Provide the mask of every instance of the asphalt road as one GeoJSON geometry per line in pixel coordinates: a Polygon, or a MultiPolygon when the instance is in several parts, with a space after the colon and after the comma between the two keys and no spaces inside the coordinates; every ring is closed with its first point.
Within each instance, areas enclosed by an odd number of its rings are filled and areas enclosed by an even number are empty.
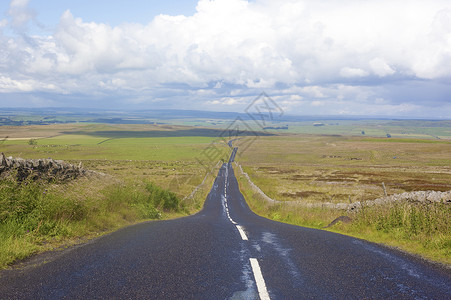
{"type": "Polygon", "coordinates": [[[195,215],[175,220],[150,222],[128,227],[84,245],[61,253],[46,263],[20,270],[2,271],[0,279],[0,299],[271,299],[451,299],[451,271],[423,261],[403,253],[353,238],[328,232],[298,227],[267,220],[251,212],[239,190],[232,166],[230,162],[223,165],[220,170],[202,211],[195,215]]]}

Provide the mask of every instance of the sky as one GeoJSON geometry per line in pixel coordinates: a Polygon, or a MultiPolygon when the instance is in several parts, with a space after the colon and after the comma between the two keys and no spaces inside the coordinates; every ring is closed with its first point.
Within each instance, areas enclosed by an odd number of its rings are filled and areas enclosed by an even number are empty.
{"type": "Polygon", "coordinates": [[[7,0],[0,2],[0,107],[69,107],[119,109],[187,109],[243,112],[263,91],[288,115],[345,115],[421,118],[451,118],[451,0],[252,0],[174,0],[168,1],[146,0],[76,0],[7,0]]]}

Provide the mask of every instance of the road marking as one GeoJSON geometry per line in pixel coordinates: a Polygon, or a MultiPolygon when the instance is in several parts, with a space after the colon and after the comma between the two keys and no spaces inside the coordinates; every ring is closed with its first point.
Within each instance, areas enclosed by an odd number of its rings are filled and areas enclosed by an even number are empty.
{"type": "Polygon", "coordinates": [[[244,241],[248,240],[248,239],[243,229],[240,225],[236,225],[237,228],[241,236],[242,240],[246,240],[244,241]]]}
{"type": "Polygon", "coordinates": [[[243,240],[247,241],[248,239],[248,238],[243,229],[240,225],[233,220],[230,216],[227,199],[227,186],[228,180],[227,182],[228,173],[228,169],[226,169],[225,183],[224,190],[224,206],[227,217],[232,224],[234,224],[239,232],[242,239],[243,240]]]}
{"type": "MultiPolygon", "coordinates": [[[[265,282],[257,259],[255,258],[249,258],[251,266],[254,276],[257,288],[259,295],[260,300],[270,300],[269,294],[267,290],[265,282]]],[[[245,232],[243,227],[239,225],[230,217],[227,199],[228,168],[228,164],[226,164],[227,167],[225,171],[225,175],[224,198],[224,206],[227,217],[231,223],[235,225],[243,241],[248,241],[248,238],[245,232]]]]}
{"type": "Polygon", "coordinates": [[[239,224],[235,222],[230,216],[229,212],[227,210],[226,212],[227,216],[230,222],[235,225],[237,225],[239,224]]]}
{"type": "Polygon", "coordinates": [[[253,272],[256,283],[259,296],[261,300],[270,300],[269,294],[267,290],[265,282],[257,259],[255,258],[249,258],[250,262],[253,272]]]}
{"type": "MultiPolygon", "coordinates": [[[[265,282],[257,259],[255,258],[249,258],[251,266],[254,276],[257,288],[259,295],[260,300],[270,300],[269,294],[267,290],[265,282]]],[[[247,241],[248,238],[242,226],[238,225],[230,216],[229,211],[227,199],[227,193],[228,173],[228,169],[229,165],[227,162],[226,166],[225,175],[224,198],[224,206],[226,214],[231,223],[235,225],[243,241],[247,241]]]]}

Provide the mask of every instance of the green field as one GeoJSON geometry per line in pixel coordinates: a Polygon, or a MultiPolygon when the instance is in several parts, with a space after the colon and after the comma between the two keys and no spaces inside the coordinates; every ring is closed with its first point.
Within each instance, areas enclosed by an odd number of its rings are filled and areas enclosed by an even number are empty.
{"type": "MultiPolygon", "coordinates": [[[[399,193],[416,190],[433,190],[444,191],[451,190],[451,158],[450,153],[451,141],[442,141],[391,139],[382,140],[377,138],[305,135],[295,136],[262,137],[257,140],[243,153],[239,153],[239,161],[260,187],[260,184],[267,194],[285,201],[301,199],[296,194],[303,194],[302,201],[339,202],[358,201],[374,199],[383,195],[382,182],[387,186],[389,193],[399,193]]],[[[238,140],[235,144],[246,143],[246,140],[238,140]]]]}
{"type": "MultiPolygon", "coordinates": [[[[191,214],[201,208],[222,160],[227,160],[230,150],[224,138],[219,138],[227,124],[221,121],[209,128],[162,124],[158,125],[138,124],[64,124],[25,126],[0,126],[0,136],[7,137],[0,142],[0,151],[9,156],[27,158],[47,158],[60,159],[105,174],[91,178],[82,178],[69,183],[45,182],[16,186],[10,178],[3,178],[0,191],[2,195],[0,262],[1,266],[34,253],[78,242],[135,222],[159,218],[170,218],[191,214]],[[161,198],[178,204],[173,206],[157,199],[161,198]],[[192,197],[187,197],[198,186],[198,192],[192,197]],[[216,150],[213,156],[209,149],[216,150]],[[18,207],[10,203],[21,203],[18,207]]],[[[265,202],[254,193],[242,175],[236,170],[241,189],[252,209],[270,219],[321,229],[340,215],[350,216],[354,222],[347,224],[340,223],[328,229],[401,248],[444,263],[451,263],[451,211],[449,205],[420,207],[412,205],[377,207],[362,213],[289,205],[283,203],[345,203],[371,200],[384,196],[383,183],[388,194],[427,190],[444,191],[451,190],[451,142],[446,122],[423,122],[414,127],[400,121],[365,121],[344,121],[330,122],[323,126],[313,126],[310,121],[292,126],[287,131],[269,130],[273,136],[241,137],[233,143],[240,148],[236,159],[251,178],[268,196],[281,202],[276,205],[265,202]],[[392,134],[390,139],[386,137],[387,128],[392,134]]]]}
{"type": "MultiPolygon", "coordinates": [[[[360,136],[379,137],[387,137],[387,133],[393,138],[404,138],[427,139],[451,139],[451,121],[445,121],[408,120],[344,120],[323,120],[319,119],[318,121],[308,121],[287,123],[289,130],[286,130],[291,133],[330,135],[360,136]],[[315,124],[321,124],[321,126],[315,126],[315,124]]],[[[280,130],[278,132],[284,132],[280,130]]]]}
{"type": "MultiPolygon", "coordinates": [[[[310,135],[303,134],[271,137],[261,137],[253,142],[245,152],[239,153],[237,161],[252,180],[266,195],[279,202],[269,204],[259,194],[252,190],[242,174],[240,180],[241,188],[252,209],[263,216],[280,221],[321,229],[338,217],[344,215],[349,217],[354,221],[349,224],[337,224],[328,230],[356,236],[361,238],[394,246],[446,264],[451,264],[451,204],[428,204],[402,203],[398,205],[377,206],[356,212],[321,208],[321,203],[343,203],[364,202],[385,196],[384,185],[388,195],[417,191],[451,191],[451,144],[450,140],[396,139],[385,139],[369,137],[310,135]],[[319,208],[309,208],[304,204],[320,204],[319,208]]],[[[246,139],[236,141],[237,146],[248,144],[246,139]]]]}
{"type": "Polygon", "coordinates": [[[11,176],[2,178],[0,188],[0,268],[18,259],[26,257],[34,253],[80,242],[123,226],[151,219],[170,218],[192,214],[200,209],[212,184],[219,167],[218,160],[227,158],[230,148],[222,141],[212,136],[215,131],[207,131],[205,136],[200,135],[206,132],[183,127],[172,128],[148,125],[65,125],[54,125],[18,127],[0,127],[1,134],[10,137],[0,145],[0,151],[10,156],[28,159],[49,158],[66,161],[77,165],[81,162],[85,168],[101,174],[67,183],[61,182],[41,182],[15,183],[11,176]],[[203,151],[212,145],[222,150],[221,155],[212,160],[201,155],[203,151]],[[197,188],[197,192],[191,197],[187,197],[197,188]]]}

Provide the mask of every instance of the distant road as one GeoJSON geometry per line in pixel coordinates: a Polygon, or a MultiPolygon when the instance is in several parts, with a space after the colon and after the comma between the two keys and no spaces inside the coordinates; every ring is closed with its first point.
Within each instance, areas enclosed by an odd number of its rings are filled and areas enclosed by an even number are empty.
{"type": "MultiPolygon", "coordinates": [[[[239,190],[231,163],[225,163],[220,170],[202,211],[193,216],[167,221],[148,222],[123,229],[80,247],[75,248],[44,264],[19,270],[1,272],[0,285],[0,299],[220,299],[451,299],[451,272],[408,255],[347,236],[274,222],[258,216],[251,212],[239,190]]],[[[233,150],[232,162],[237,148],[233,150]]]]}

